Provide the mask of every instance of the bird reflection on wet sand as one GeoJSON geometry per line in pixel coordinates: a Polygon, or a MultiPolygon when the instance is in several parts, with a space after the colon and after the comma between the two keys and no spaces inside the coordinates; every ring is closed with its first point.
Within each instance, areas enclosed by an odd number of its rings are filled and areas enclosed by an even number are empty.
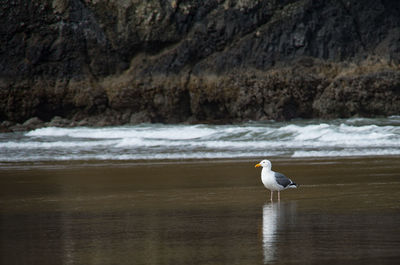
{"type": "Polygon", "coordinates": [[[262,242],[263,250],[264,264],[268,264],[276,260],[277,243],[279,240],[280,228],[280,224],[285,221],[286,218],[292,219],[291,217],[295,216],[296,212],[296,203],[292,202],[293,203],[272,203],[268,202],[263,205],[262,226],[262,242]]]}

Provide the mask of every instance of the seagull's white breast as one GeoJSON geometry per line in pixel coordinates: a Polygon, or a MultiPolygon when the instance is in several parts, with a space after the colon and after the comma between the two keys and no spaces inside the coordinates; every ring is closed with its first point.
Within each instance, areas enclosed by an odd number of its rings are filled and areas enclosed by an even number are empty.
{"type": "Polygon", "coordinates": [[[263,168],[261,174],[261,178],[262,182],[267,189],[274,191],[279,191],[283,189],[283,187],[279,185],[276,181],[275,176],[275,172],[271,170],[266,170],[268,169],[263,168]]]}

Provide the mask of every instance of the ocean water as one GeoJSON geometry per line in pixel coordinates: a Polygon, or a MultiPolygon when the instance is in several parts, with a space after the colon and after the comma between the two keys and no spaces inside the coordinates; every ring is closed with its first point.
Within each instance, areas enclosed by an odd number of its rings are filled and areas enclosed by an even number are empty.
{"type": "Polygon", "coordinates": [[[201,159],[230,158],[273,157],[326,157],[400,155],[400,115],[386,118],[374,119],[359,118],[332,120],[302,120],[287,122],[253,122],[230,125],[178,125],[146,124],[127,126],[93,128],[85,127],[65,128],[47,127],[26,132],[0,133],[0,162],[41,161],[86,160],[136,160],[201,159]]]}

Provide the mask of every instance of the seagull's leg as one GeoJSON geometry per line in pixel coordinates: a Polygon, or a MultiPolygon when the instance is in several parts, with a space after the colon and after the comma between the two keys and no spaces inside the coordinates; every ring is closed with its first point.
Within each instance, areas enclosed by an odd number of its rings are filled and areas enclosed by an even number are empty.
{"type": "Polygon", "coordinates": [[[278,201],[280,201],[280,191],[278,191],[278,201]]]}
{"type": "Polygon", "coordinates": [[[271,189],[271,198],[270,199],[272,203],[273,201],[273,191],[271,189]]]}

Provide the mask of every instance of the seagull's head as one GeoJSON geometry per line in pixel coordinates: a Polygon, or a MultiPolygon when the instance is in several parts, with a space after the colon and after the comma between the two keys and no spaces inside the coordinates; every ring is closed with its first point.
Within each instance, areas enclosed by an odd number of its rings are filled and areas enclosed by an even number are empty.
{"type": "Polygon", "coordinates": [[[267,168],[271,169],[271,165],[272,166],[270,161],[268,160],[262,160],[261,162],[255,165],[255,167],[260,167],[267,168]]]}

